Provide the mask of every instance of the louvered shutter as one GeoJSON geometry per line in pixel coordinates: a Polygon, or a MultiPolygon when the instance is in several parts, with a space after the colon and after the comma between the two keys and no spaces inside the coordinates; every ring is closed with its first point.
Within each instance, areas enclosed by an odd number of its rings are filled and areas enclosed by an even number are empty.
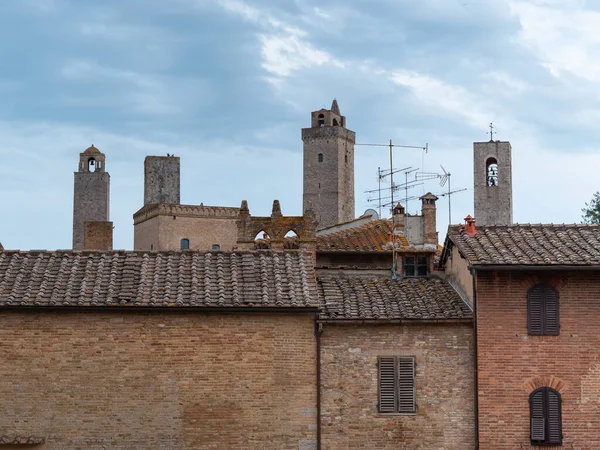
{"type": "Polygon", "coordinates": [[[411,413],[415,412],[415,360],[411,357],[406,358],[401,356],[398,360],[398,412],[403,413],[411,413]]]}
{"type": "Polygon", "coordinates": [[[541,288],[537,286],[529,290],[527,298],[528,326],[528,334],[533,335],[539,335],[543,334],[543,321],[544,313],[543,308],[544,298],[543,293],[541,288]]]}
{"type": "Polygon", "coordinates": [[[556,291],[547,285],[544,289],[544,334],[551,335],[559,335],[559,313],[558,296],[556,291]]]}
{"type": "Polygon", "coordinates": [[[540,389],[532,393],[530,397],[531,434],[531,440],[534,442],[542,442],[546,440],[545,419],[545,412],[544,389],[540,389]]]}
{"type": "Polygon", "coordinates": [[[561,399],[559,393],[552,389],[547,389],[547,420],[548,442],[550,444],[561,444],[562,440],[561,419],[561,399]]]}
{"type": "Polygon", "coordinates": [[[396,400],[395,367],[395,357],[381,357],[378,362],[379,380],[379,412],[386,413],[392,413],[396,412],[396,400]]]}

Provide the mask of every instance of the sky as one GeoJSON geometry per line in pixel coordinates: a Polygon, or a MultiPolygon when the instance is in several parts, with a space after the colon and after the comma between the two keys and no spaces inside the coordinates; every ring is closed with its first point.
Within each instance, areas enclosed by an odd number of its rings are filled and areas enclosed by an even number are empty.
{"type": "MultiPolygon", "coordinates": [[[[494,138],[512,143],[514,221],[521,223],[580,223],[582,209],[600,187],[600,4],[581,0],[353,0],[169,0],[0,0],[0,240],[6,249],[70,249],[72,242],[73,176],[81,152],[93,144],[107,155],[106,169],[111,175],[111,217],[114,224],[114,249],[133,248],[133,213],[143,206],[143,157],[173,153],[181,158],[181,203],[238,206],[246,198],[252,215],[270,215],[273,199],[280,199],[283,215],[302,214],[302,128],[310,126],[310,112],[329,106],[335,97],[358,143],[389,143],[419,147],[427,145],[429,151],[399,147],[394,149],[394,166],[432,173],[451,172],[451,189],[466,189],[451,196],[453,224],[473,213],[473,141],[488,141],[489,122],[494,123],[494,138]]],[[[356,215],[378,205],[367,192],[378,187],[378,167],[390,168],[386,147],[357,146],[355,152],[356,215]]],[[[447,195],[438,201],[438,237],[443,242],[449,220],[447,195]]],[[[447,191],[435,178],[407,192],[410,196],[447,191]]],[[[408,201],[408,213],[419,213],[419,200],[408,201]]]]}

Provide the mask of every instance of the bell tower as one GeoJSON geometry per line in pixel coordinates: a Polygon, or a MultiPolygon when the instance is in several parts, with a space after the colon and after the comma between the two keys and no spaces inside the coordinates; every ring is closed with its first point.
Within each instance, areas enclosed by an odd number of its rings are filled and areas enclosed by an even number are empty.
{"type": "Polygon", "coordinates": [[[74,173],[74,197],[73,220],[73,250],[84,249],[85,222],[109,222],[109,205],[110,175],[105,170],[105,156],[93,145],[80,154],[78,171],[74,173]]]}
{"type": "Polygon", "coordinates": [[[302,129],[303,151],[303,213],[311,208],[316,217],[319,229],[355,219],[354,176],[354,155],[355,133],[346,128],[346,117],[341,115],[337,100],[334,99],[330,110],[322,109],[311,113],[311,127],[302,129]]]}
{"type": "Polygon", "coordinates": [[[478,225],[512,225],[513,204],[512,199],[512,173],[511,144],[507,141],[495,141],[491,140],[487,142],[474,142],[474,217],[478,225]]]}

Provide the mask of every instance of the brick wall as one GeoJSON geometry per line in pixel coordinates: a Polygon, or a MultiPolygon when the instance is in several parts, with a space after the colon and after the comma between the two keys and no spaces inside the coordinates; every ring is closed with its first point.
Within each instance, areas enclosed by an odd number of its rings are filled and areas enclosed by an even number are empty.
{"type": "Polygon", "coordinates": [[[471,324],[393,325],[326,325],[321,338],[322,428],[322,446],[323,450],[346,449],[451,449],[462,450],[474,448],[474,380],[472,338],[473,330],[471,324]],[[377,412],[378,388],[377,383],[377,356],[416,356],[417,415],[397,416],[382,415],[377,412]]]}
{"type": "Polygon", "coordinates": [[[5,311],[0,313],[0,435],[45,436],[45,449],[284,449],[315,448],[316,430],[316,381],[314,319],[312,314],[238,314],[90,312],[35,312],[5,311]]]}
{"type": "Polygon", "coordinates": [[[550,384],[561,392],[564,449],[600,449],[600,360],[598,356],[600,345],[600,272],[518,273],[510,274],[485,272],[477,275],[477,316],[478,338],[480,448],[484,450],[530,448],[529,394],[536,387],[550,384]],[[555,286],[560,294],[560,336],[527,336],[527,289],[537,282],[547,282],[555,286]]]}

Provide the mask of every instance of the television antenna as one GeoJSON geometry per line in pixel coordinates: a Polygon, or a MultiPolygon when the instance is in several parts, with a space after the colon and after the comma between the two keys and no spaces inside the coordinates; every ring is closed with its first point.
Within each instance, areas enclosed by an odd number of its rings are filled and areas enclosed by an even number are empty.
{"type": "MultiPolygon", "coordinates": [[[[393,209],[394,201],[394,196],[395,186],[393,180],[393,176],[395,172],[393,166],[393,148],[406,148],[419,149],[427,153],[428,151],[428,145],[426,142],[425,146],[414,146],[393,144],[392,139],[390,139],[389,144],[358,143],[354,145],[359,146],[384,147],[389,147],[389,158],[390,164],[389,173],[383,175],[383,178],[390,176],[390,195],[392,207],[393,209]]],[[[392,269],[392,279],[396,279],[397,260],[396,247],[395,221],[395,217],[392,209],[392,256],[393,260],[392,269]]]]}

